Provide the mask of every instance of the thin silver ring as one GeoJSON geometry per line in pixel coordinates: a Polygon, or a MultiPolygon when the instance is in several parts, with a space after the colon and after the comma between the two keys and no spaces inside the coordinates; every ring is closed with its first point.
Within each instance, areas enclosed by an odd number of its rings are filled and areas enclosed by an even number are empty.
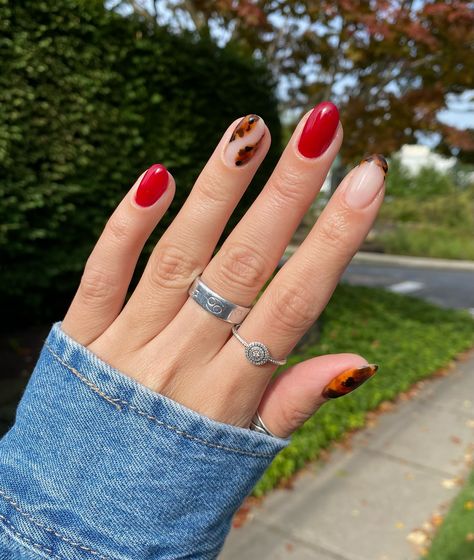
{"type": "Polygon", "coordinates": [[[232,328],[232,333],[245,348],[245,356],[248,361],[254,365],[261,366],[270,362],[276,365],[284,365],[287,361],[286,359],[282,360],[279,360],[272,357],[268,348],[266,345],[258,341],[248,342],[239,335],[237,331],[240,325],[234,325],[232,328]]]}
{"type": "Polygon", "coordinates": [[[277,436],[270,431],[264,423],[258,411],[258,409],[251,421],[250,425],[250,429],[269,436],[277,438],[279,436],[277,436]]]}
{"type": "Polygon", "coordinates": [[[235,304],[224,298],[212,290],[202,282],[201,277],[197,276],[188,290],[188,295],[206,311],[218,318],[228,323],[237,324],[241,323],[250,311],[251,307],[246,307],[235,304]]]}

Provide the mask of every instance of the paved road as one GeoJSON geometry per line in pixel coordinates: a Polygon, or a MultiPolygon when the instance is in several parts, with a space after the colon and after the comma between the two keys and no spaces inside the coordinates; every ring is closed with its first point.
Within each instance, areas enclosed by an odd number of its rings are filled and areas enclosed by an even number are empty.
{"type": "MultiPolygon", "coordinates": [[[[359,252],[355,256],[351,264],[341,279],[351,284],[373,287],[382,287],[397,293],[412,295],[429,301],[435,304],[445,307],[467,309],[474,315],[474,262],[402,256],[359,252]]],[[[290,245],[280,263],[282,266],[297,247],[290,245]]]]}
{"type": "Polygon", "coordinates": [[[378,286],[386,288],[396,292],[408,294],[425,299],[442,306],[469,309],[474,315],[474,271],[466,270],[457,270],[406,266],[383,264],[361,263],[357,262],[351,264],[342,279],[353,285],[378,286]]]}

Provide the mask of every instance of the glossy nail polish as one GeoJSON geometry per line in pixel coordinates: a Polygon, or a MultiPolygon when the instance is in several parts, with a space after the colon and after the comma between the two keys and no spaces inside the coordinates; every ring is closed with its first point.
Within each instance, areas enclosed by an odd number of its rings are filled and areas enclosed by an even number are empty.
{"type": "Polygon", "coordinates": [[[308,158],[315,158],[320,156],[327,150],[335,136],[339,122],[339,113],[337,108],[332,102],[323,102],[315,107],[306,122],[298,144],[298,149],[301,154],[308,158]]]}
{"type": "Polygon", "coordinates": [[[224,158],[228,166],[233,167],[240,167],[246,164],[253,158],[259,147],[265,134],[265,125],[263,120],[258,115],[250,114],[243,118],[235,128],[225,149],[224,158]]]}
{"type": "Polygon", "coordinates": [[[377,372],[378,366],[374,364],[371,364],[357,368],[346,370],[334,378],[322,391],[322,396],[329,399],[340,397],[350,392],[358,387],[377,372]]]}
{"type": "Polygon", "coordinates": [[[354,171],[346,188],[344,194],[346,202],[349,206],[355,209],[361,209],[370,205],[382,188],[388,169],[388,164],[384,157],[378,154],[374,154],[365,158],[354,171]]]}
{"type": "Polygon", "coordinates": [[[135,196],[135,200],[138,205],[144,207],[152,206],[163,194],[166,190],[169,182],[169,176],[168,172],[164,166],[160,164],[154,164],[147,170],[138,187],[135,196]]]}

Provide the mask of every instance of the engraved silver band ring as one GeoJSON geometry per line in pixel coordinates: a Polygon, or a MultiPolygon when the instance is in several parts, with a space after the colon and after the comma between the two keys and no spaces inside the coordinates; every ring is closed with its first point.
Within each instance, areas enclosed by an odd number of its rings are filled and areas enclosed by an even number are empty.
{"type": "Polygon", "coordinates": [[[241,323],[250,311],[251,307],[246,307],[235,304],[224,298],[212,290],[202,282],[201,277],[197,276],[188,291],[189,296],[200,305],[203,309],[222,320],[235,325],[241,323]]]}

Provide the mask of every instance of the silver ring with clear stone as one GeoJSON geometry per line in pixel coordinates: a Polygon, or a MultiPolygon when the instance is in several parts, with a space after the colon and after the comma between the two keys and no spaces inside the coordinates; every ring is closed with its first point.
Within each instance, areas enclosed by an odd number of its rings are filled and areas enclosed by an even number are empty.
{"type": "Polygon", "coordinates": [[[287,361],[286,359],[282,360],[278,360],[272,357],[268,348],[266,345],[258,341],[248,342],[239,335],[237,331],[240,325],[234,325],[232,328],[232,333],[245,348],[245,356],[248,361],[254,365],[261,366],[270,363],[277,365],[284,365],[287,361]]]}

